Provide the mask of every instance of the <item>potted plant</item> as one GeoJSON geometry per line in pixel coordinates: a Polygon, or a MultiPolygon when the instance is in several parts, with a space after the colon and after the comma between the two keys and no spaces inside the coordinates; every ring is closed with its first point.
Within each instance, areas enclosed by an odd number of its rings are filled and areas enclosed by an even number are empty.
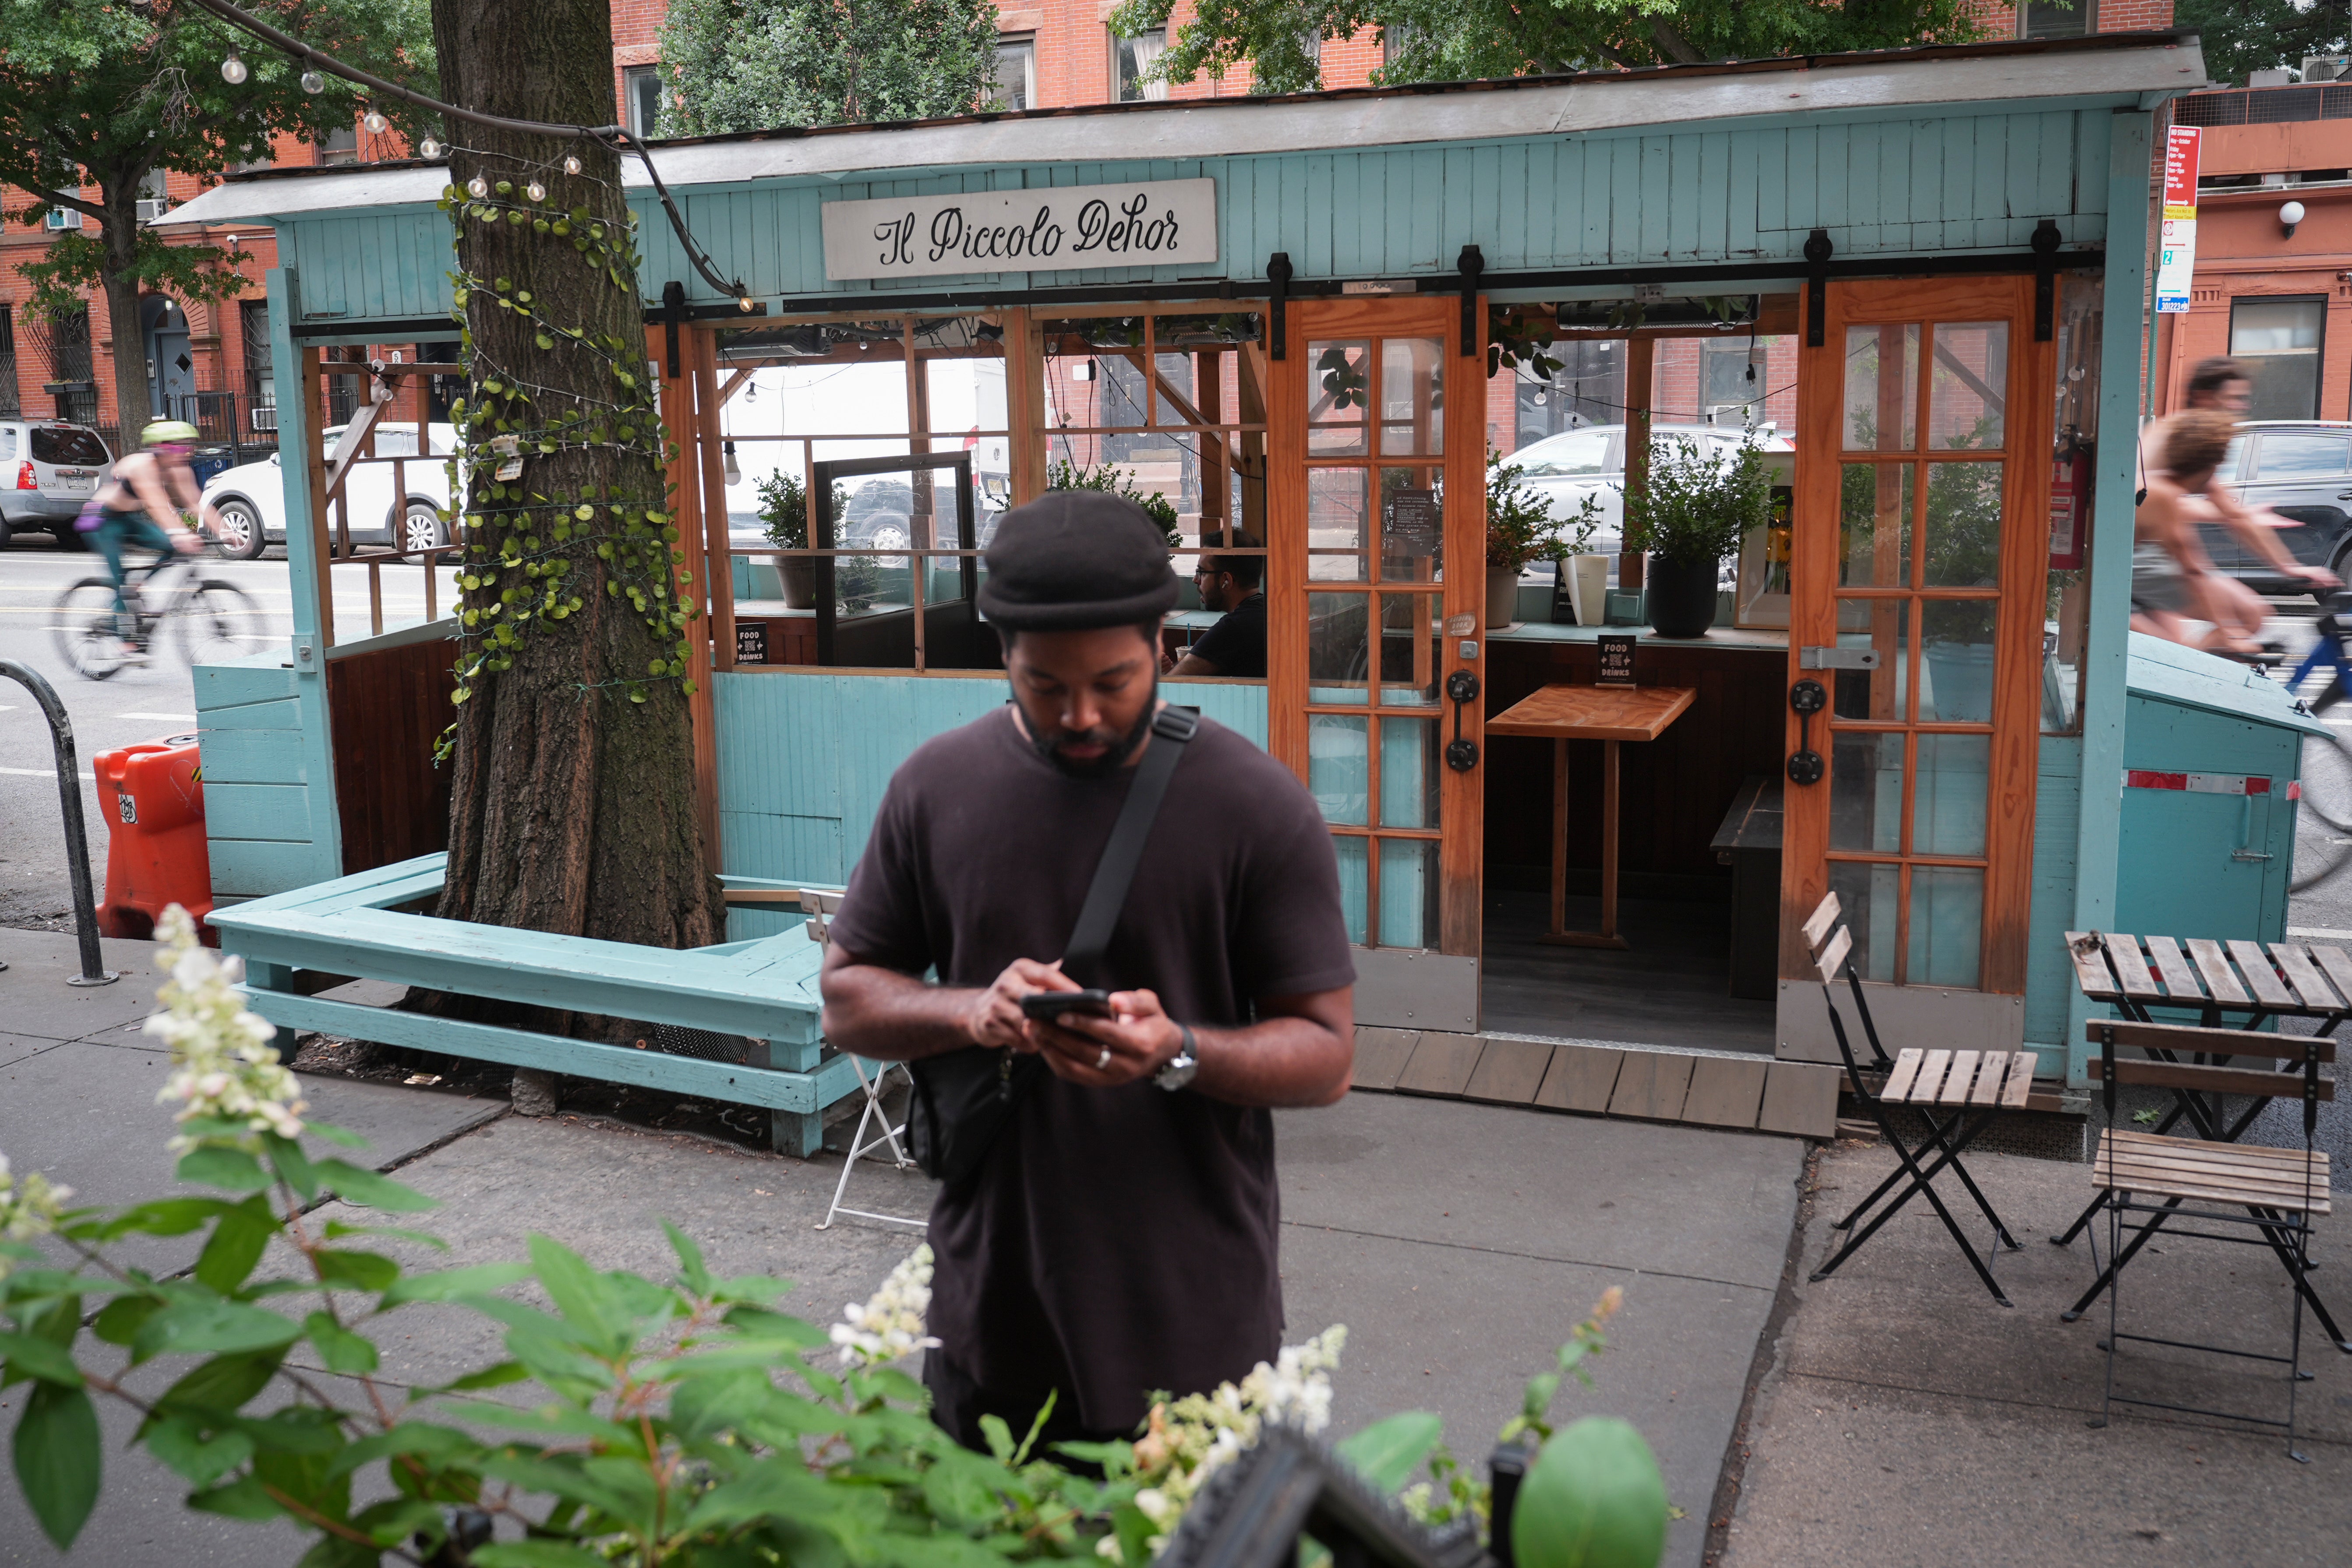
{"type": "Polygon", "coordinates": [[[1528,566],[1539,560],[1556,561],[1583,545],[1594,524],[1595,505],[1590,497],[1574,541],[1565,541],[1542,493],[1521,482],[1524,470],[1490,446],[1486,479],[1486,625],[1490,627],[1507,626],[1515,619],[1517,582],[1528,566]]]}
{"type": "Polygon", "coordinates": [[[1160,528],[1171,552],[1183,547],[1175,505],[1158,490],[1140,490],[1134,486],[1128,469],[1109,460],[1092,468],[1082,467],[1064,458],[1050,465],[1045,488],[1049,490],[1087,489],[1118,495],[1140,506],[1160,528]]]}
{"type": "MultiPolygon", "coordinates": [[[[809,549],[809,523],[806,488],[801,477],[780,470],[759,480],[757,488],[761,503],[759,510],[768,539],[782,550],[797,551],[809,549]]],[[[813,608],[815,603],[815,557],[781,554],[776,557],[786,606],[798,609],[813,608]]]]}
{"type": "Polygon", "coordinates": [[[1753,431],[1735,454],[1701,450],[1689,443],[1654,444],[1646,487],[1626,496],[1626,539],[1630,547],[1648,553],[1647,597],[1651,624],[1662,637],[1703,637],[1715,622],[1720,563],[1735,552],[1746,533],[1769,521],[1769,477],[1753,431]]]}

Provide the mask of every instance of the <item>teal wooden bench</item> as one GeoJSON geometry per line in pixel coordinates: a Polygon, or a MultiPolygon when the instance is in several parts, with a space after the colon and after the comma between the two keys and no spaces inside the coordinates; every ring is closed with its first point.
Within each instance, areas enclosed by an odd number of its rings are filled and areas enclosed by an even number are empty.
{"type": "MultiPolygon", "coordinates": [[[[298,1028],[767,1110],[775,1150],[806,1158],[821,1147],[825,1108],[860,1090],[853,1061],[823,1044],[818,975],[823,948],[796,919],[777,934],[683,952],[445,920],[423,912],[444,887],[446,855],[436,854],[213,910],[224,949],[244,958],[249,1006],[278,1028],[280,1049],[289,1057],[298,1028]],[[358,978],[749,1037],[764,1048],[765,1061],[747,1066],[352,1004],[314,994],[358,978]]],[[[729,901],[774,909],[796,900],[800,885],[725,876],[729,901]]]]}

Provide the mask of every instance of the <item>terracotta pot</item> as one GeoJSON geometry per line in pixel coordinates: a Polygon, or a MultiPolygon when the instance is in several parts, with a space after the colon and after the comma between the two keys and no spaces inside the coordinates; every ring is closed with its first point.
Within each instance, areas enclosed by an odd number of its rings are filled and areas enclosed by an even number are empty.
{"type": "Polygon", "coordinates": [[[1491,628],[1506,627],[1517,619],[1517,595],[1519,573],[1511,567],[1489,565],[1486,577],[1486,626],[1491,628]]]}
{"type": "Polygon", "coordinates": [[[1704,636],[1713,625],[1717,606],[1718,563],[1712,561],[1671,564],[1652,554],[1648,559],[1645,583],[1650,623],[1662,637],[1696,637],[1704,636]]]}
{"type": "Polygon", "coordinates": [[[793,557],[779,555],[776,559],[785,605],[790,608],[805,609],[814,607],[816,588],[815,578],[816,559],[804,556],[793,557]]]}

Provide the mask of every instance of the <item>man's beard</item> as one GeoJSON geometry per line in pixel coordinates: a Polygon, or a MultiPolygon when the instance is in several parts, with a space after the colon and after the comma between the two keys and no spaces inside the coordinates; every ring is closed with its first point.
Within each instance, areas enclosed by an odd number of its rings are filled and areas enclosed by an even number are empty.
{"type": "Polygon", "coordinates": [[[1056,730],[1049,735],[1032,726],[1031,743],[1045,761],[1068,777],[1093,780],[1112,775],[1126,763],[1148,736],[1156,713],[1158,679],[1155,674],[1152,690],[1135,724],[1123,736],[1103,726],[1079,732],[1056,730]],[[1067,756],[1059,749],[1066,743],[1095,743],[1107,748],[1099,757],[1080,760],[1067,756]]]}

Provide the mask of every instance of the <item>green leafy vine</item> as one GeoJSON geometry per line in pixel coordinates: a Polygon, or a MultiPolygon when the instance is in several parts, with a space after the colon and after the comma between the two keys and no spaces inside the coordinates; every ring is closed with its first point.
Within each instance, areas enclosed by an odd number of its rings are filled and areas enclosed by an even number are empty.
{"type": "MultiPolygon", "coordinates": [[[[604,594],[625,601],[658,637],[676,639],[668,657],[651,659],[645,674],[581,686],[582,693],[614,689],[643,704],[656,682],[677,680],[689,697],[697,688],[686,673],[692,647],[683,630],[699,612],[680,592],[689,582],[674,511],[631,504],[619,485],[552,495],[527,482],[530,464],[565,451],[604,448],[642,455],[660,469],[676,453],[664,436],[652,380],[644,373],[643,345],[555,321],[533,292],[503,277],[487,279],[462,268],[453,272],[453,317],[466,328],[467,305],[477,295],[532,324],[534,347],[545,353],[562,347],[598,358],[614,391],[604,399],[531,382],[478,350],[470,326],[460,336],[460,364],[472,390],[450,408],[459,442],[450,466],[452,492],[458,494],[466,475],[488,477],[465,492],[463,565],[458,583],[467,595],[454,704],[467,702],[485,678],[507,670],[527,639],[583,609],[583,592],[572,582],[574,555],[588,544],[604,568],[604,594]],[[572,403],[559,415],[541,416],[543,396],[572,403]]],[[[622,227],[594,220],[587,206],[550,207],[542,184],[477,178],[467,187],[447,186],[439,204],[460,236],[467,223],[523,225],[594,258],[615,289],[629,290],[639,263],[634,217],[622,227]]],[[[454,721],[436,750],[446,758],[456,742],[454,721]]]]}

